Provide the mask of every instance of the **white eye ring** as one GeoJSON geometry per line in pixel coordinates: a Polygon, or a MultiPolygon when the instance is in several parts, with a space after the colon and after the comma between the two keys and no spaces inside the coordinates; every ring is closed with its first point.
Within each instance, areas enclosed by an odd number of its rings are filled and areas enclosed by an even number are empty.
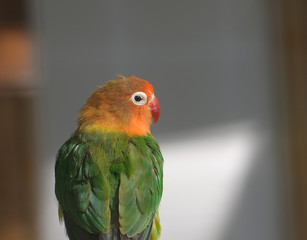
{"type": "Polygon", "coordinates": [[[136,105],[143,105],[147,103],[147,95],[143,92],[135,92],[131,97],[131,101],[136,105]]]}

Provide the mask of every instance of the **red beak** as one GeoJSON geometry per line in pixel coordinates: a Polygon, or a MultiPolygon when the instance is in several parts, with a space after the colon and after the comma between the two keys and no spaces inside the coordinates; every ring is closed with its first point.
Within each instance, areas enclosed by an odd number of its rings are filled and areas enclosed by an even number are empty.
{"type": "Polygon", "coordinates": [[[149,105],[153,119],[154,119],[154,121],[153,125],[155,125],[158,120],[160,113],[160,108],[159,103],[156,97],[154,95],[153,97],[149,103],[149,105]]]}

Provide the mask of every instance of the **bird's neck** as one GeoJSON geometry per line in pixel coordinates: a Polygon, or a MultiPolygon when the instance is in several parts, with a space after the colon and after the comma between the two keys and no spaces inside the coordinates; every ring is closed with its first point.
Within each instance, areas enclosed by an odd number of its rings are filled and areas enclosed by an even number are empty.
{"type": "Polygon", "coordinates": [[[131,117],[124,117],[115,115],[111,113],[106,112],[102,114],[98,114],[94,112],[88,112],[84,111],[80,113],[79,122],[79,128],[87,132],[97,131],[108,132],[123,132],[130,136],[145,136],[151,133],[150,132],[151,118],[148,118],[148,116],[144,116],[141,114],[131,117]]]}

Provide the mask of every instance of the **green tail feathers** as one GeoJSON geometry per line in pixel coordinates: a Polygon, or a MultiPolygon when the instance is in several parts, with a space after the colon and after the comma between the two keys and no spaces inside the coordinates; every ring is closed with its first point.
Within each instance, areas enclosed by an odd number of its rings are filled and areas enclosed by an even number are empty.
{"type": "Polygon", "coordinates": [[[115,231],[119,234],[113,234],[116,232],[111,232],[108,234],[93,234],[86,231],[72,221],[71,217],[68,215],[63,214],[63,218],[65,219],[65,224],[67,232],[67,234],[70,240],[112,240],[116,239],[121,240],[158,240],[160,236],[161,232],[161,228],[159,220],[159,216],[158,213],[156,213],[153,220],[152,224],[148,225],[144,230],[144,231],[137,235],[132,237],[128,237],[127,235],[122,235],[117,231],[115,231]]]}

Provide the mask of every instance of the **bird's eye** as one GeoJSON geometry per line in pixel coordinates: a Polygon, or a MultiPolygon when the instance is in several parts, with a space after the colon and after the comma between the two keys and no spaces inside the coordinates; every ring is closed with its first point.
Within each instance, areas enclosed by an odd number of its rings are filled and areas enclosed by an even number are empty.
{"type": "Polygon", "coordinates": [[[134,104],[139,105],[143,105],[147,103],[147,95],[143,92],[137,92],[133,94],[131,98],[131,100],[134,104]]]}
{"type": "Polygon", "coordinates": [[[143,98],[139,95],[135,95],[134,98],[134,99],[136,102],[140,102],[142,99],[143,98]]]}

